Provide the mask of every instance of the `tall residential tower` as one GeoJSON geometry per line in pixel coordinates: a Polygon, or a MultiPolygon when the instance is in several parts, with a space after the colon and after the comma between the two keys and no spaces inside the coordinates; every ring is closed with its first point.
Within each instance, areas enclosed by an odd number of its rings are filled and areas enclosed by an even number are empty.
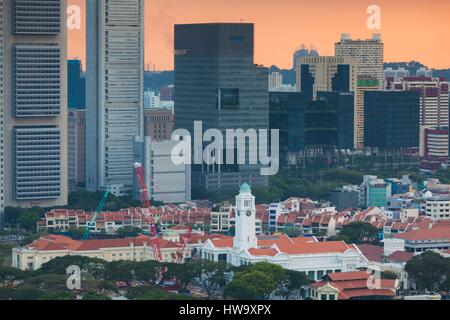
{"type": "Polygon", "coordinates": [[[86,138],[86,186],[89,191],[110,188],[123,191],[131,191],[133,184],[133,143],[136,136],[142,137],[144,133],[143,87],[144,57],[144,0],[87,0],[86,6],[87,14],[87,98],[86,123],[87,127],[86,138]]]}
{"type": "Polygon", "coordinates": [[[364,139],[364,92],[371,91],[383,90],[384,86],[384,45],[379,34],[374,34],[372,39],[360,40],[355,40],[351,39],[349,34],[342,34],[341,41],[335,44],[335,56],[340,57],[351,57],[357,59],[358,63],[358,84],[356,94],[356,104],[355,121],[356,127],[355,134],[356,146],[363,149],[364,139]]]}
{"type": "Polygon", "coordinates": [[[0,90],[1,144],[0,161],[1,167],[0,184],[1,213],[4,206],[13,206],[30,207],[35,206],[46,207],[66,205],[67,201],[67,82],[66,51],[67,45],[66,24],[66,0],[27,0],[0,0],[0,90]]]}

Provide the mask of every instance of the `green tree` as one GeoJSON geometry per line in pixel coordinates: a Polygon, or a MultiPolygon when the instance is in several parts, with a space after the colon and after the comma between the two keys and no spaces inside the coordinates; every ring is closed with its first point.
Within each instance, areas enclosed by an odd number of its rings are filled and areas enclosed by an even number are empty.
{"type": "Polygon", "coordinates": [[[221,262],[203,261],[202,266],[202,273],[200,277],[199,276],[199,281],[200,285],[205,292],[209,297],[214,297],[215,293],[221,288],[224,288],[226,284],[225,273],[227,269],[227,265],[221,262]]]}
{"type": "Polygon", "coordinates": [[[43,274],[41,275],[35,276],[24,280],[23,285],[29,285],[35,288],[46,291],[54,291],[58,292],[67,290],[67,278],[65,275],[51,274],[43,274]]]}
{"type": "Polygon", "coordinates": [[[150,286],[145,286],[141,287],[134,287],[129,289],[127,293],[127,298],[133,300],[193,300],[193,298],[187,296],[170,293],[156,287],[150,286]]]}
{"type": "Polygon", "coordinates": [[[166,275],[175,279],[181,291],[185,291],[193,279],[200,276],[202,273],[202,261],[187,260],[184,264],[178,264],[174,263],[166,264],[167,270],[166,275]]]}
{"type": "Polygon", "coordinates": [[[226,299],[230,298],[236,300],[263,300],[267,299],[276,288],[276,284],[273,278],[268,274],[261,271],[250,271],[236,274],[232,281],[225,287],[224,292],[224,298],[226,299]]]}
{"type": "Polygon", "coordinates": [[[12,287],[16,281],[22,280],[24,277],[24,272],[21,270],[12,267],[6,266],[0,266],[0,287],[12,287]]]}
{"type": "Polygon", "coordinates": [[[36,230],[37,223],[39,219],[39,214],[35,212],[23,212],[25,213],[21,213],[17,219],[19,226],[27,231],[31,232],[36,230]]]}
{"type": "Polygon", "coordinates": [[[104,279],[105,268],[107,263],[106,261],[100,259],[81,256],[65,256],[63,257],[57,257],[42,265],[38,272],[41,274],[51,274],[66,275],[66,271],[69,266],[75,265],[79,267],[85,276],[92,277],[97,280],[101,280],[104,279]]]}
{"type": "Polygon", "coordinates": [[[378,237],[378,232],[377,228],[373,226],[369,223],[359,221],[353,222],[343,227],[337,239],[345,241],[349,243],[361,244],[368,243],[373,243],[377,241],[378,237]]]}
{"type": "Polygon", "coordinates": [[[34,301],[39,299],[45,292],[37,288],[32,285],[21,285],[16,289],[11,291],[11,299],[14,300],[19,300],[34,301]]]}
{"type": "Polygon", "coordinates": [[[398,279],[398,275],[395,272],[388,270],[381,272],[381,278],[383,279],[387,279],[394,280],[398,279]]]}
{"type": "Polygon", "coordinates": [[[123,261],[115,261],[108,263],[105,267],[105,277],[107,280],[118,281],[122,281],[129,285],[130,285],[134,278],[133,273],[134,263],[130,261],[126,261],[122,260],[123,261]]]}
{"type": "Polygon", "coordinates": [[[311,282],[308,278],[304,272],[300,272],[291,270],[286,270],[284,280],[279,282],[277,288],[276,293],[282,297],[286,300],[288,300],[295,295],[299,296],[300,292],[303,287],[311,282]]]}
{"type": "Polygon", "coordinates": [[[140,234],[142,234],[142,229],[141,229],[137,227],[130,226],[126,226],[121,228],[120,228],[117,230],[117,234],[119,238],[125,238],[136,237],[140,234]]]}
{"type": "Polygon", "coordinates": [[[112,300],[108,296],[94,292],[90,291],[83,295],[83,300],[88,300],[92,301],[97,300],[112,300]]]}
{"type": "Polygon", "coordinates": [[[440,254],[432,251],[427,251],[419,255],[414,257],[406,264],[405,269],[410,279],[415,281],[416,285],[419,289],[437,290],[442,289],[449,289],[443,287],[448,285],[446,281],[450,276],[450,259],[442,257],[440,254]]]}
{"type": "Polygon", "coordinates": [[[155,283],[158,278],[159,274],[159,272],[162,267],[160,263],[156,261],[146,261],[144,262],[139,262],[135,264],[134,269],[134,275],[136,280],[141,281],[148,283],[155,283]]]}
{"type": "Polygon", "coordinates": [[[42,293],[41,293],[38,299],[39,300],[50,301],[54,301],[54,300],[58,301],[69,300],[75,300],[76,298],[75,294],[72,293],[67,291],[46,291],[42,293]]]}

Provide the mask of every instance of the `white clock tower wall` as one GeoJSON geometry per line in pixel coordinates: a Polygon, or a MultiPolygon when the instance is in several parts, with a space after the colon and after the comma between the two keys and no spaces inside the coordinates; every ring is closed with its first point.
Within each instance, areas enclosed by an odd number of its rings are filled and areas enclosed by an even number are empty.
{"type": "Polygon", "coordinates": [[[236,213],[235,220],[236,218],[235,229],[234,246],[239,252],[250,248],[257,248],[256,226],[255,228],[256,218],[255,197],[251,194],[251,190],[249,184],[243,184],[241,187],[240,192],[238,196],[236,196],[236,213]]]}

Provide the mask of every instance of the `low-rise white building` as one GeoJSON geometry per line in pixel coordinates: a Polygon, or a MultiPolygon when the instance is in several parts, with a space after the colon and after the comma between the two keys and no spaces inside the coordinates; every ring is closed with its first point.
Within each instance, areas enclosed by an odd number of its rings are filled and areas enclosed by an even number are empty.
{"type": "Polygon", "coordinates": [[[250,264],[264,261],[279,265],[286,269],[304,272],[312,279],[318,280],[327,273],[353,271],[367,267],[367,260],[356,245],[348,244],[342,241],[320,242],[314,237],[291,238],[286,235],[257,236],[255,223],[256,217],[255,200],[248,185],[244,184],[240,189],[240,193],[236,198],[235,237],[209,238],[199,250],[203,259],[214,261],[225,261],[235,266],[250,264]]]}
{"type": "Polygon", "coordinates": [[[425,206],[425,212],[427,216],[431,217],[433,221],[450,220],[450,197],[431,197],[426,199],[425,206]]]}
{"type": "MultiPolygon", "coordinates": [[[[22,270],[37,270],[44,264],[58,257],[71,256],[82,256],[101,259],[109,262],[123,260],[138,261],[159,260],[155,251],[155,239],[147,236],[139,236],[135,238],[121,239],[95,240],[88,240],[82,241],[74,240],[68,237],[57,235],[47,235],[23,247],[12,249],[12,266],[22,270]]],[[[158,243],[161,254],[162,262],[178,262],[178,257],[177,253],[182,249],[184,258],[191,258],[190,249],[184,249],[179,244],[162,239],[158,239],[158,243]]]]}

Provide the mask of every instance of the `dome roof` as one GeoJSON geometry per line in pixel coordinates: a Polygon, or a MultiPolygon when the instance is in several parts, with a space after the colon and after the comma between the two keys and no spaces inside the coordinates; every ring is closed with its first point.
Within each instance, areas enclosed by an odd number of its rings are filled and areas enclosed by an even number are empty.
{"type": "Polygon", "coordinates": [[[246,183],[245,183],[241,186],[240,191],[240,193],[251,193],[251,189],[249,185],[246,183]]]}

